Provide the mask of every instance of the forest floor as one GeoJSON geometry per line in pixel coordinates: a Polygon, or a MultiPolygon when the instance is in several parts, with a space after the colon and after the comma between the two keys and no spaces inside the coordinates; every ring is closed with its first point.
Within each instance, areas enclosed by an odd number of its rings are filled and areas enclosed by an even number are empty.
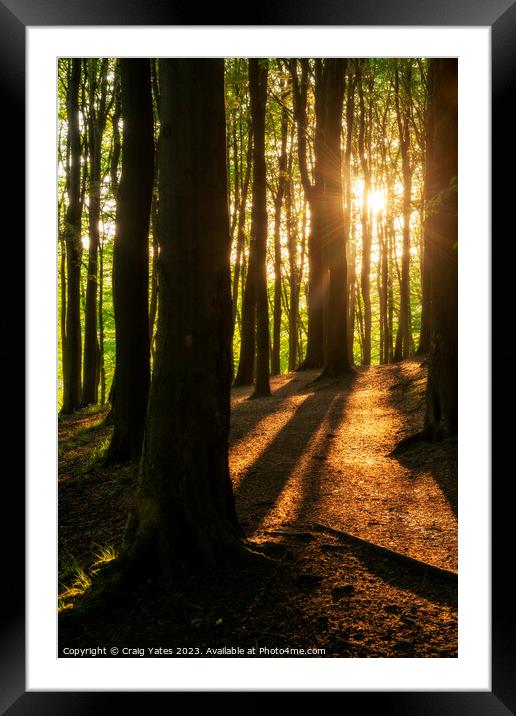
{"type": "MultiPolygon", "coordinates": [[[[111,428],[101,423],[105,412],[85,412],[59,422],[59,579],[60,603],[59,648],[102,645],[130,648],[161,647],[174,649],[168,656],[208,656],[207,648],[243,647],[246,656],[272,656],[259,648],[306,650],[319,649],[318,657],[457,657],[457,441],[417,444],[396,458],[389,454],[399,441],[423,427],[426,370],[419,360],[409,360],[395,365],[360,368],[351,379],[315,381],[318,372],[300,372],[271,378],[272,398],[247,400],[252,389],[233,389],[230,449],[230,464],[239,519],[249,541],[262,545],[277,559],[272,564],[181,576],[172,590],[165,591],[159,579],[136,590],[106,612],[80,618],[76,608],[99,567],[114,555],[120,546],[136,474],[133,466],[91,467],[109,439],[111,428]],[[444,571],[426,569],[425,563],[444,571]]],[[[293,656],[297,653],[278,651],[276,656],[293,656]]]]}

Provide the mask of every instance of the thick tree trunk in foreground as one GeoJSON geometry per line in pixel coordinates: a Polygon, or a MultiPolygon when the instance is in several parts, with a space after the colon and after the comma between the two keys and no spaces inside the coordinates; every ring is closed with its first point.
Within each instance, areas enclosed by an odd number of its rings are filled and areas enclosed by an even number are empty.
{"type": "Polygon", "coordinates": [[[226,170],[223,60],[160,60],[161,108],[159,231],[161,244],[156,366],[153,374],[137,497],[126,531],[125,565],[147,571],[153,564],[169,577],[181,563],[216,564],[243,547],[238,534],[228,463],[228,443],[230,403],[232,313],[231,306],[229,254],[230,246],[226,170]]]}
{"type": "Polygon", "coordinates": [[[148,299],[149,224],[153,182],[153,158],[154,150],[150,66],[149,61],[142,59],[121,59],[120,64],[122,95],[122,116],[124,125],[122,151],[122,171],[117,200],[117,225],[114,248],[113,291],[116,337],[116,387],[113,397],[114,432],[107,456],[108,460],[138,459],[141,451],[150,377],[150,361],[148,299]]]}
{"type": "Polygon", "coordinates": [[[79,118],[79,93],[81,70],[81,59],[71,59],[71,72],[68,83],[67,101],[70,152],[70,168],[68,192],[68,205],[65,221],[65,235],[67,266],[66,327],[66,338],[63,356],[63,402],[61,411],[64,415],[71,413],[79,407],[80,401],[81,373],[81,334],[80,311],[80,279],[82,250],[81,237],[81,215],[82,211],[80,177],[80,158],[81,152],[79,118]]]}
{"type": "Polygon", "coordinates": [[[430,184],[428,193],[432,209],[427,222],[432,249],[431,254],[431,297],[431,349],[427,399],[426,428],[434,438],[456,433],[458,423],[458,399],[457,395],[458,373],[458,226],[457,193],[458,160],[457,127],[457,59],[436,59],[430,61],[432,119],[432,130],[429,138],[431,149],[431,163],[427,177],[430,184]]]}
{"type": "Polygon", "coordinates": [[[256,367],[256,383],[253,397],[265,397],[270,395],[269,376],[269,325],[267,287],[266,261],[267,223],[265,145],[265,112],[268,68],[266,59],[249,59],[249,77],[253,139],[253,199],[251,223],[251,237],[255,244],[255,264],[256,318],[257,322],[256,339],[257,354],[256,367]]]}
{"type": "Polygon", "coordinates": [[[324,70],[325,102],[326,108],[324,159],[323,166],[325,204],[326,210],[325,214],[324,251],[329,274],[328,283],[328,317],[327,338],[324,367],[321,376],[339,376],[348,373],[352,370],[349,357],[347,326],[348,316],[346,240],[346,229],[343,207],[341,145],[342,114],[345,84],[346,59],[326,59],[324,70]]]}

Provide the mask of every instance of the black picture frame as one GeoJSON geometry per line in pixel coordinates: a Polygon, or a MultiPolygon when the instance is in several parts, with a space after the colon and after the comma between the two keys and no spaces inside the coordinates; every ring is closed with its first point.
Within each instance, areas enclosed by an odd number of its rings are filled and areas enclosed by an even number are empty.
{"type": "MultiPolygon", "coordinates": [[[[229,8],[215,4],[202,9],[203,25],[472,26],[490,26],[492,42],[492,213],[493,219],[492,236],[500,237],[504,212],[515,203],[510,185],[504,178],[503,168],[514,147],[513,114],[508,110],[515,95],[516,3],[512,0],[419,0],[363,0],[351,4],[320,0],[314,5],[308,0],[283,0],[273,5],[257,7],[253,15],[232,17],[229,8]]],[[[4,206],[16,215],[16,232],[19,248],[23,248],[21,237],[25,208],[22,188],[25,184],[25,125],[25,31],[27,26],[116,25],[198,25],[200,8],[162,0],[11,0],[0,0],[0,90],[5,110],[0,113],[4,131],[4,159],[9,163],[8,182],[3,189],[4,206]]],[[[498,715],[516,713],[516,623],[513,588],[506,583],[507,562],[512,556],[512,505],[506,496],[503,472],[492,484],[492,691],[400,692],[342,692],[340,706],[349,709],[355,701],[358,708],[399,715],[436,714],[498,715]]],[[[171,694],[110,692],[27,692],[25,684],[25,491],[19,468],[14,472],[5,471],[4,496],[12,519],[3,540],[4,607],[1,614],[0,666],[0,710],[13,716],[21,714],[82,714],[103,713],[113,709],[115,699],[129,695],[135,708],[145,705],[147,713],[154,711],[148,699],[171,694]]],[[[500,425],[493,439],[492,447],[506,445],[500,425]]],[[[22,362],[21,347],[24,343],[22,336],[17,349],[10,356],[10,361],[22,362]]],[[[502,300],[499,295],[508,282],[502,278],[493,297],[502,300]]],[[[508,349],[499,352],[498,359],[510,360],[508,349]]],[[[22,401],[18,388],[16,402],[22,401]]]]}

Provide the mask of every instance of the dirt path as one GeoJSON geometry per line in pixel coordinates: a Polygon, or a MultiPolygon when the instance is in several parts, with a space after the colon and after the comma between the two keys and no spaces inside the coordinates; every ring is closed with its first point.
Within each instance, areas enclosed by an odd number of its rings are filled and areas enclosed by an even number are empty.
{"type": "MultiPolygon", "coordinates": [[[[73,609],[73,599],[60,621],[59,646],[83,646],[85,641],[139,647],[171,644],[205,651],[209,647],[259,647],[319,648],[324,657],[457,657],[457,582],[421,572],[362,543],[349,543],[330,533],[313,530],[314,522],[344,531],[373,543],[448,570],[457,569],[457,443],[421,444],[397,460],[388,454],[399,440],[423,427],[426,373],[419,361],[405,361],[397,365],[358,370],[352,379],[314,382],[317,372],[295,373],[271,379],[272,398],[248,400],[251,388],[233,390],[230,444],[230,465],[239,519],[250,541],[265,546],[278,561],[264,571],[241,568],[186,575],[171,592],[157,581],[132,594],[114,610],[79,624],[65,620],[73,609]]],[[[78,563],[87,568],[101,548],[120,548],[127,511],[135,484],[135,472],[129,465],[89,470],[87,466],[109,438],[111,428],[102,425],[98,415],[77,416],[60,424],[59,511],[60,580],[67,585],[78,563]]]]}
{"type": "Polygon", "coordinates": [[[313,383],[318,373],[302,373],[272,378],[272,399],[246,400],[249,390],[235,390],[230,462],[237,498],[237,507],[250,536],[261,538],[277,529],[303,529],[317,521],[443,568],[457,570],[457,541],[456,496],[453,491],[454,459],[453,450],[445,450],[438,462],[424,448],[414,452],[404,464],[388,455],[400,438],[422,426],[425,373],[417,361],[405,361],[401,364],[360,370],[353,380],[313,383]]]}

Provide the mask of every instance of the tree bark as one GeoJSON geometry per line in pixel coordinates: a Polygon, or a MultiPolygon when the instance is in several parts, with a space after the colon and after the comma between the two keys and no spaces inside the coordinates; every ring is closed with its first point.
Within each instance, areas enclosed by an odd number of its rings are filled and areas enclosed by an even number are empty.
{"type": "Polygon", "coordinates": [[[216,564],[241,551],[228,464],[232,323],[229,256],[230,245],[226,170],[223,59],[160,60],[161,96],[159,231],[161,244],[156,368],[153,374],[137,497],[127,526],[122,566],[126,570],[148,571],[154,565],[168,578],[183,564],[216,564]]]}
{"type": "MultiPolygon", "coordinates": [[[[427,100],[427,108],[425,120],[425,174],[423,194],[423,224],[422,228],[423,236],[422,246],[423,250],[421,284],[422,282],[422,310],[419,343],[417,351],[418,355],[429,353],[431,340],[431,268],[432,264],[431,249],[432,244],[430,227],[431,217],[430,213],[431,203],[429,194],[431,183],[432,151],[432,144],[431,139],[433,132],[433,103],[427,100]]],[[[434,90],[431,84],[434,78],[434,72],[428,74],[427,90],[430,97],[434,90]]]]}
{"type": "Polygon", "coordinates": [[[455,434],[458,426],[458,249],[458,221],[457,188],[458,164],[457,59],[430,59],[432,121],[429,128],[430,163],[427,178],[431,210],[427,220],[431,249],[431,297],[431,351],[427,391],[426,430],[435,438],[455,434]]]}
{"type": "Polygon", "coordinates": [[[257,323],[256,338],[256,382],[252,398],[270,396],[269,375],[269,323],[267,289],[266,254],[267,229],[266,182],[265,146],[265,116],[268,68],[267,60],[252,58],[249,61],[249,80],[253,137],[253,198],[251,224],[251,238],[255,243],[255,258],[254,273],[256,300],[256,319],[257,323]]]}
{"type": "Polygon", "coordinates": [[[398,361],[410,355],[411,339],[410,296],[410,228],[411,206],[412,180],[410,126],[411,78],[411,67],[408,63],[403,79],[405,89],[403,103],[400,102],[400,71],[396,67],[395,80],[395,102],[402,162],[403,186],[403,242],[401,266],[400,301],[400,309],[399,324],[395,350],[394,360],[398,361]]]}
{"type": "MultiPolygon", "coordinates": [[[[274,300],[273,323],[273,337],[271,371],[273,375],[281,373],[280,364],[281,320],[281,247],[280,238],[282,205],[286,187],[287,177],[286,173],[287,167],[287,142],[288,120],[287,106],[283,104],[281,116],[281,144],[278,162],[278,186],[275,201],[274,234],[274,300]]],[[[282,79],[282,101],[286,102],[287,92],[282,79]]]]}
{"type": "Polygon", "coordinates": [[[234,332],[237,312],[239,283],[245,268],[243,262],[246,234],[246,211],[248,191],[250,182],[252,162],[252,140],[249,132],[248,139],[248,145],[246,155],[246,166],[244,178],[240,192],[239,199],[238,214],[236,230],[237,234],[236,258],[233,279],[232,297],[233,303],[233,330],[234,332]]]}
{"type": "Polygon", "coordinates": [[[324,64],[325,115],[324,134],[324,161],[322,166],[324,187],[325,219],[324,246],[325,262],[328,267],[328,316],[327,341],[324,366],[320,377],[331,377],[344,375],[352,371],[348,350],[347,320],[348,316],[346,238],[346,226],[343,207],[341,138],[343,105],[345,86],[346,59],[326,59],[324,64]]]}
{"type": "Polygon", "coordinates": [[[349,73],[348,78],[346,104],[346,141],[344,157],[344,176],[345,196],[344,233],[346,245],[346,254],[348,270],[347,288],[348,306],[348,354],[350,365],[354,362],[353,354],[355,309],[355,295],[354,291],[356,251],[355,236],[351,237],[351,228],[353,220],[353,201],[351,164],[353,140],[354,114],[354,101],[356,82],[356,77],[352,70],[351,61],[348,61],[349,73]]]}
{"type": "Polygon", "coordinates": [[[298,157],[301,179],[305,197],[310,209],[310,232],[308,240],[308,264],[309,268],[307,304],[308,312],[308,323],[306,355],[299,369],[321,368],[324,363],[324,311],[325,279],[322,256],[322,241],[321,237],[324,221],[324,211],[321,200],[322,196],[322,185],[320,169],[322,142],[321,138],[323,106],[321,88],[321,60],[316,60],[315,101],[315,109],[316,119],[314,149],[315,154],[313,182],[310,178],[307,157],[307,133],[308,129],[307,100],[309,77],[309,66],[307,58],[299,60],[302,75],[299,81],[297,69],[297,60],[290,60],[289,67],[292,80],[294,113],[298,129],[298,157]]]}
{"type": "MultiPolygon", "coordinates": [[[[237,372],[234,382],[234,386],[244,386],[253,384],[255,369],[256,334],[256,283],[255,279],[256,271],[256,241],[251,228],[249,244],[249,252],[245,277],[245,282],[242,293],[242,303],[239,359],[237,372]]],[[[255,151],[253,146],[252,150],[254,161],[255,151]]],[[[242,270],[242,283],[244,283],[244,274],[242,270]]]]}
{"type": "Polygon", "coordinates": [[[154,148],[150,66],[149,61],[142,59],[121,59],[120,64],[123,128],[122,161],[122,174],[118,190],[116,231],[113,264],[113,294],[116,340],[116,387],[113,398],[114,431],[106,459],[110,461],[137,460],[141,452],[150,376],[149,318],[148,314],[149,290],[149,226],[153,181],[153,160],[154,148]]]}
{"type": "Polygon", "coordinates": [[[297,255],[298,247],[297,223],[294,219],[293,214],[293,191],[291,174],[292,158],[291,154],[289,165],[289,169],[285,197],[287,239],[288,243],[289,271],[289,348],[289,352],[288,371],[294,371],[297,367],[298,345],[298,323],[300,280],[297,255]]]}
{"type": "Polygon", "coordinates": [[[372,241],[368,199],[371,188],[370,146],[366,146],[366,126],[363,72],[363,60],[359,66],[359,75],[358,79],[360,108],[359,135],[358,139],[359,153],[364,179],[361,215],[362,233],[362,252],[360,284],[364,306],[363,325],[363,354],[362,363],[368,366],[371,362],[371,340],[372,318],[370,287],[371,257],[371,245],[372,241]]]}
{"type": "Polygon", "coordinates": [[[86,292],[83,379],[81,405],[86,406],[98,403],[98,389],[100,377],[100,352],[97,333],[98,256],[100,237],[99,227],[101,203],[101,174],[102,138],[106,121],[107,79],[108,59],[103,58],[99,68],[97,59],[89,59],[89,110],[88,125],[90,170],[89,175],[89,205],[88,209],[89,231],[88,267],[86,292]],[[97,101],[97,91],[100,95],[97,101]]]}
{"type": "Polygon", "coordinates": [[[81,237],[81,216],[82,212],[81,195],[81,146],[79,120],[79,93],[81,74],[81,59],[72,59],[67,92],[67,106],[70,153],[70,171],[68,193],[68,205],[65,222],[65,237],[67,261],[66,334],[65,350],[63,354],[63,402],[61,412],[66,415],[73,412],[80,406],[81,366],[80,280],[82,250],[81,237]]]}

